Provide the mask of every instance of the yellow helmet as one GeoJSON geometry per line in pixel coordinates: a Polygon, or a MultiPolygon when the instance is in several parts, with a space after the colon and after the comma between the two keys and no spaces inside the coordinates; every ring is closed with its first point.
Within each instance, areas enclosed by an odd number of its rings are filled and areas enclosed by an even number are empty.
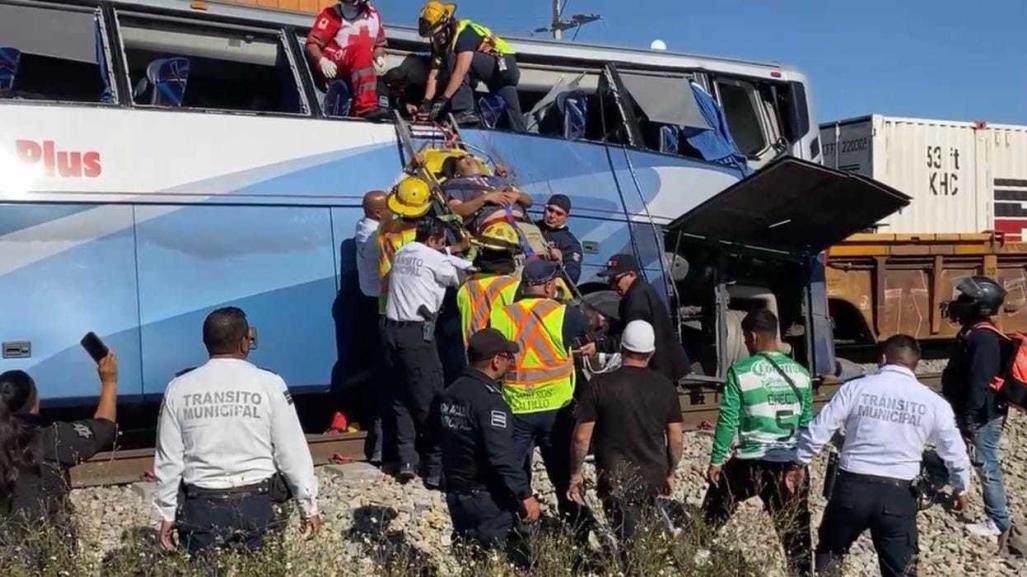
{"type": "Polygon", "coordinates": [[[510,223],[501,221],[489,224],[482,230],[478,240],[483,248],[503,251],[520,252],[520,239],[518,234],[510,223]]]}
{"type": "Polygon", "coordinates": [[[387,205],[392,212],[401,216],[417,218],[427,213],[431,205],[431,190],[429,185],[424,179],[414,176],[407,176],[393,187],[387,198],[387,205]]]}
{"type": "Polygon", "coordinates": [[[451,20],[456,8],[456,4],[439,2],[435,0],[430,0],[424,4],[420,12],[418,25],[420,37],[428,37],[434,34],[443,26],[451,20]]]}

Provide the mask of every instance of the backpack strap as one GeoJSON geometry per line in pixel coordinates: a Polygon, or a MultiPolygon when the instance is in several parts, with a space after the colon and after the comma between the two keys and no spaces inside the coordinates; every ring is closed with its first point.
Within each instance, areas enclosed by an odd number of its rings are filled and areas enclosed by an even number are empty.
{"type": "Polygon", "coordinates": [[[997,328],[994,324],[989,321],[982,321],[973,325],[968,332],[979,329],[988,330],[998,335],[1005,340],[1010,340],[1010,337],[1009,337],[997,328]]]}

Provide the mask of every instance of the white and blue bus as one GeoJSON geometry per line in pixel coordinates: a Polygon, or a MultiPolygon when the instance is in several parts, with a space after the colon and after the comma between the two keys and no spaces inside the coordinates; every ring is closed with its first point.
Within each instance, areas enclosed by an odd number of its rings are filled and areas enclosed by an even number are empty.
{"type": "MultiPolygon", "coordinates": [[[[337,331],[332,313],[339,291],[355,273],[345,242],[351,238],[364,191],[389,188],[401,170],[402,154],[394,126],[332,116],[302,51],[310,15],[186,0],[0,0],[0,312],[1,370],[22,368],[34,374],[46,404],[76,404],[96,393],[89,377],[91,361],[77,343],[86,331],[94,331],[119,352],[122,396],[158,398],[173,374],[206,358],[198,331],[204,316],[215,307],[235,304],[246,310],[259,336],[253,360],[276,371],[298,389],[324,389],[347,340],[376,337],[337,331]],[[185,60],[189,70],[184,92],[162,85],[161,67],[185,60]]],[[[805,77],[793,68],[776,64],[547,41],[512,39],[522,71],[520,90],[524,109],[537,121],[527,135],[486,128],[462,131],[468,142],[511,167],[519,185],[540,200],[557,191],[569,195],[574,205],[571,227],[585,244],[583,291],[601,289],[594,274],[616,252],[634,252],[680,316],[685,339],[711,378],[722,373],[732,346],[730,311],[759,299],[778,307],[789,339],[822,376],[835,370],[830,331],[817,270],[815,241],[759,247],[764,257],[687,248],[701,238],[738,248],[715,229],[699,235],[694,224],[716,222],[707,200],[780,156],[819,161],[819,140],[805,77]],[[689,275],[663,257],[668,250],[690,259],[689,275]],[[781,265],[765,255],[789,256],[794,265],[781,265]]],[[[791,193],[777,199],[770,189],[756,192],[744,214],[758,216],[806,206],[800,183],[790,182],[791,193]]],[[[427,50],[413,28],[389,27],[389,63],[427,50]]],[[[828,201],[824,218],[842,236],[877,219],[828,201]]],[[[749,230],[751,245],[764,237],[759,226],[749,230]]],[[[753,196],[751,185],[732,197],[753,196]]],[[[734,231],[744,216],[729,216],[734,231]]]]}

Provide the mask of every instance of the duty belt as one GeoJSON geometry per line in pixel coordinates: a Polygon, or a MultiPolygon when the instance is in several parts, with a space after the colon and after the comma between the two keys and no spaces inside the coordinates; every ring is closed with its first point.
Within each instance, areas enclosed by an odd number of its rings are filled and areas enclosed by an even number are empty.
{"type": "Polygon", "coordinates": [[[187,498],[201,498],[206,497],[223,498],[238,497],[262,494],[267,494],[270,489],[270,480],[266,479],[257,483],[249,485],[217,489],[204,488],[192,485],[184,484],[183,486],[185,494],[187,498]]]}
{"type": "Polygon", "coordinates": [[[845,479],[870,483],[889,485],[904,488],[909,488],[913,485],[911,480],[905,480],[882,476],[856,473],[840,470],[839,477],[845,479]]]}

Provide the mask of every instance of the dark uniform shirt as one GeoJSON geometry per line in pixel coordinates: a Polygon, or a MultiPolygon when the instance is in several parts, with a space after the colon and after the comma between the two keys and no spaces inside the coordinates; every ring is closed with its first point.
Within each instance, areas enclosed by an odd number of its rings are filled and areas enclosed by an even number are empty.
{"type": "Polygon", "coordinates": [[[500,385],[480,371],[469,367],[461,377],[448,386],[440,396],[439,409],[442,432],[442,459],[448,492],[465,492],[487,490],[497,497],[507,500],[511,497],[521,500],[532,494],[529,481],[513,442],[513,416],[500,393],[500,385]]]}
{"type": "Polygon", "coordinates": [[[32,427],[37,427],[35,453],[38,467],[33,470],[20,471],[16,480],[10,505],[9,515],[21,515],[27,520],[45,519],[49,521],[56,520],[66,512],[70,483],[69,469],[94,455],[113,441],[116,430],[116,423],[103,419],[89,419],[71,422],[57,422],[44,428],[40,423],[38,417],[21,415],[14,417],[29,421],[32,427]]]}
{"type": "Polygon", "coordinates": [[[547,242],[561,251],[564,269],[572,282],[577,284],[581,275],[582,245],[575,235],[565,226],[557,228],[548,227],[543,220],[539,220],[537,224],[547,242]]]}
{"type": "Polygon", "coordinates": [[[989,386],[991,379],[1001,371],[1002,342],[1001,337],[992,330],[984,329],[972,329],[960,332],[942,377],[942,386],[943,394],[952,405],[958,424],[963,428],[984,424],[1007,413],[1007,407],[989,386]]]}
{"type": "Polygon", "coordinates": [[[634,320],[644,320],[653,326],[655,334],[655,351],[649,366],[675,383],[690,372],[690,363],[674,328],[672,319],[665,305],[651,285],[639,277],[628,289],[619,304],[619,320],[611,326],[607,340],[602,349],[608,352],[617,352],[620,346],[620,336],[628,323],[634,320]]]}
{"type": "MultiPolygon", "coordinates": [[[[476,32],[472,26],[467,26],[461,32],[452,45],[454,54],[477,51],[482,52],[488,52],[490,49],[490,44],[486,42],[486,38],[476,32]]],[[[440,45],[433,42],[430,66],[433,69],[441,69],[449,52],[450,44],[440,45]]]]}

